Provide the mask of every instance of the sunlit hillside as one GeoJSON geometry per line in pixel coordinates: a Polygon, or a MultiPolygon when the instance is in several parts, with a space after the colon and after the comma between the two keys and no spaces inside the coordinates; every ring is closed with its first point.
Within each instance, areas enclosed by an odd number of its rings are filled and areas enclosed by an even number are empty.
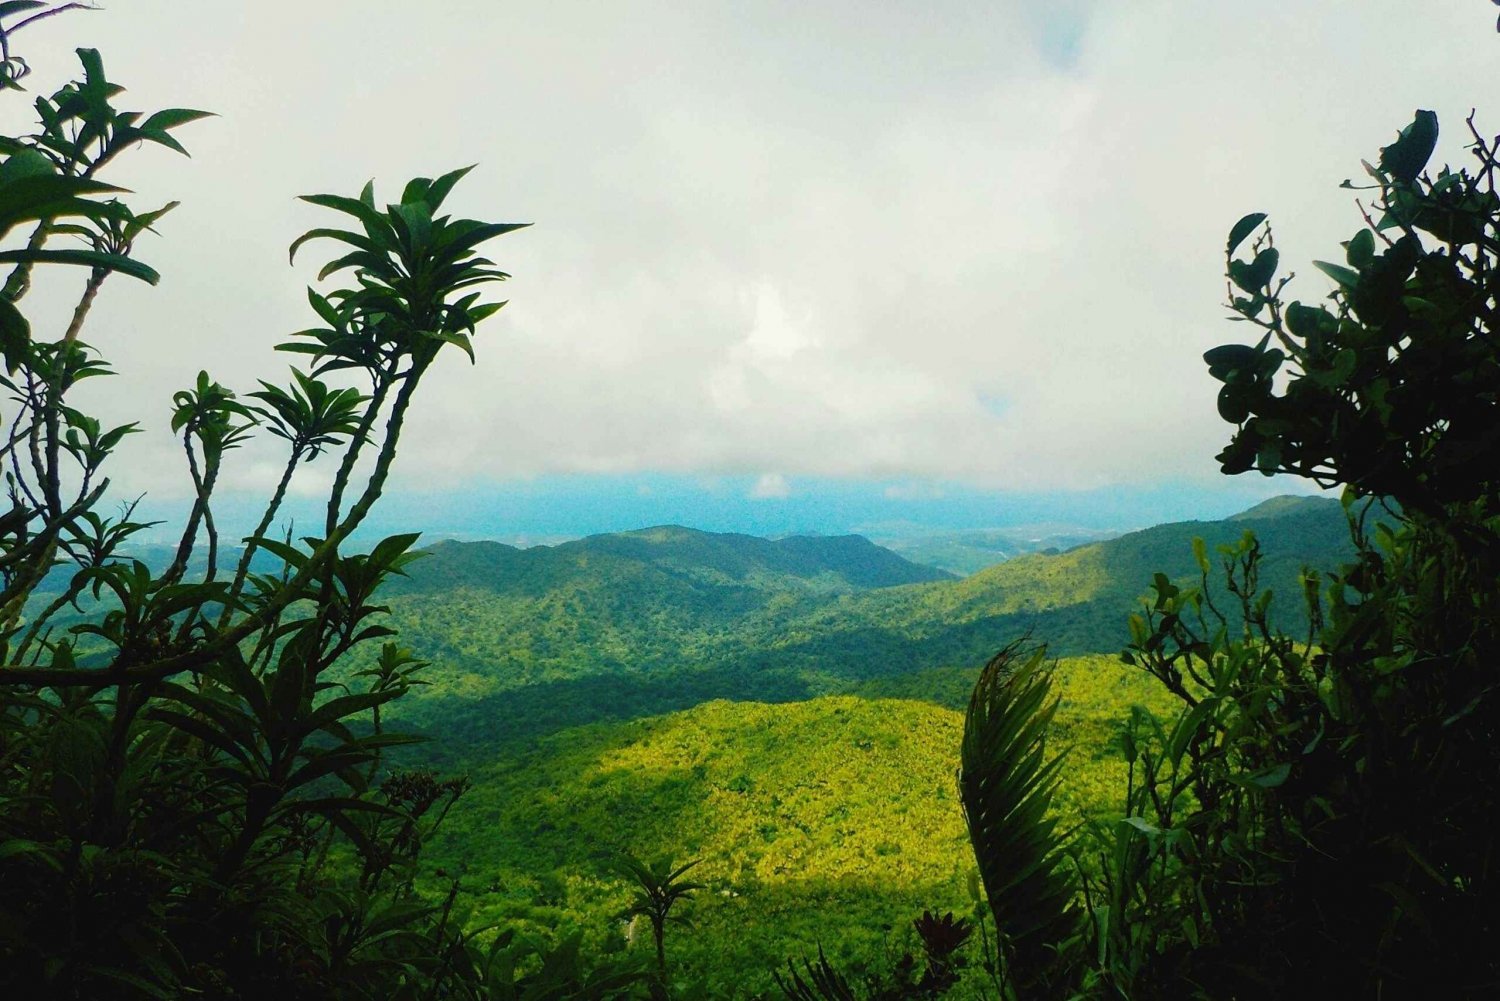
{"type": "MultiPolygon", "coordinates": [[[[1335,501],[1303,498],[1271,518],[1164,525],[1054,555],[1035,554],[1008,561],[963,579],[906,583],[937,575],[859,539],[764,540],[673,529],[587,539],[554,548],[523,550],[487,543],[442,543],[413,565],[386,600],[403,643],[432,664],[423,675],[428,682],[398,708],[411,724],[458,737],[468,746],[509,744],[585,723],[661,714],[717,699],[785,702],[856,690],[864,684],[957,665],[976,667],[1006,643],[1029,632],[1062,655],[1117,652],[1126,639],[1125,621],[1158,569],[1184,584],[1197,582],[1191,539],[1203,536],[1211,548],[1256,530],[1265,551],[1263,582],[1280,596],[1272,611],[1293,631],[1304,630],[1299,577],[1302,566],[1332,568],[1350,549],[1347,521],[1335,501]]],[[[456,750],[440,741],[430,750],[436,761],[450,760],[456,750]]]]}
{"type": "MultiPolygon", "coordinates": [[[[464,761],[475,787],[458,803],[431,847],[430,863],[461,876],[477,925],[516,921],[548,937],[581,927],[597,949],[624,947],[625,926],[615,919],[627,887],[607,867],[611,851],[702,860],[692,874],[708,886],[690,906],[693,928],[673,928],[667,942],[685,978],[706,977],[718,991],[766,989],[770,971],[791,957],[814,955],[820,945],[843,963],[868,963],[910,934],[904,930],[925,909],[968,913],[974,907],[966,887],[972,864],[954,780],[963,715],[956,704],[973,684],[974,670],[950,669],[911,676],[910,690],[773,705],[719,700],[665,716],[563,729],[523,749],[464,761]]],[[[1133,701],[1160,704],[1160,695],[1135,671],[1103,657],[1064,660],[1058,673],[1061,704],[1056,746],[1071,749],[1060,807],[1069,823],[1119,810],[1115,790],[1125,767],[1113,743],[1118,722],[1133,701]]]]}

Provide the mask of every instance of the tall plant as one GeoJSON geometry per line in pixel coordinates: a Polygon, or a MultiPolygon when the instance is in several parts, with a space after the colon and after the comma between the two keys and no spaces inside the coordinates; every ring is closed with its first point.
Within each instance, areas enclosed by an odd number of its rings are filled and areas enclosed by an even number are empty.
{"type": "MultiPolygon", "coordinates": [[[[37,131],[0,140],[0,235],[30,226],[24,245],[0,253],[13,268],[0,295],[0,345],[9,400],[1,451],[10,511],[0,516],[0,994],[21,997],[478,997],[511,978],[498,947],[485,951],[464,934],[454,895],[432,903],[413,890],[419,846],[464,787],[425,773],[388,773],[379,767],[384,750],[413,739],[382,728],[378,711],[407,692],[420,665],[391,641],[357,678],[337,678],[332,667],[358,646],[388,640],[392,631],[377,622],[379,585],[410,562],[416,535],[394,535],[357,554],[346,543],[383,493],[415,393],[439,352],[450,344],[471,355],[475,327],[504,304],[482,300],[482,287],[507,277],[476,249],[519,226],[455,218],[441,209],[465,170],[408,183],[396,203],[380,206],[370,185],[357,197],[307,196],[355,225],[314,229],[292,245],[328,239],[350,248],[321,269],[318,280],[347,275],[346,287],[307,294],[317,323],[279,347],[307,362],[288,383],[240,396],[205,373],[173,398],[169,424],[180,440],[194,498],[168,565],[154,570],[123,548],[144,524],[100,514],[111,456],[136,423],[107,428],[69,395],[82,380],[109,374],[104,354],[81,338],[101,285],[119,273],[154,282],[156,273],[134,257],[135,242],[167,209],[136,213],[99,174],[125,149],[145,141],[183,150],[174,133],[202,111],[123,112],[97,52],[80,49],[83,77],[37,102],[37,131]],[[253,533],[231,557],[214,517],[215,490],[235,448],[266,430],[288,446],[284,472],[253,533]],[[337,466],[320,530],[298,542],[269,535],[294,472],[327,451],[337,466]],[[21,310],[35,266],[79,266],[86,282],[67,328],[45,336],[21,310]]],[[[1,84],[18,90],[28,67],[10,48],[16,28],[78,4],[0,3],[1,84]]]]}
{"type": "Polygon", "coordinates": [[[615,860],[615,867],[634,883],[632,899],[621,915],[622,919],[633,920],[643,917],[649,922],[655,948],[658,982],[658,993],[664,996],[666,992],[667,970],[665,947],[665,929],[670,922],[688,926],[688,919],[679,913],[673,914],[679,904],[688,902],[704,884],[684,879],[685,874],[699,864],[699,859],[679,864],[666,857],[653,863],[643,861],[627,853],[621,853],[615,860]]]}

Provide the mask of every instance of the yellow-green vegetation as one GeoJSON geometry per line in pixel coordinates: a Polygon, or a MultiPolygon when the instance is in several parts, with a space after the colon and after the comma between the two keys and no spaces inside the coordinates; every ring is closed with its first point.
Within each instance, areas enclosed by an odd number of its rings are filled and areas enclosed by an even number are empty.
{"type": "MultiPolygon", "coordinates": [[[[1297,497],[1234,520],[1163,525],[1064,553],[1021,557],[961,580],[930,580],[935,574],[857,537],[768,540],[671,528],[596,537],[560,546],[521,550],[494,543],[445,543],[432,547],[381,600],[391,606],[390,622],[419,658],[430,661],[423,687],[392,710],[402,724],[441,737],[426,753],[432,763],[451,767],[473,757],[475,747],[503,749],[582,724],[659,715],[715,700],[793,702],[846,693],[936,697],[907,679],[956,665],[976,669],[1004,644],[1029,632],[1063,655],[1115,652],[1128,638],[1126,622],[1156,569],[1182,584],[1197,582],[1191,539],[1202,535],[1212,550],[1254,528],[1266,549],[1262,583],[1284,597],[1272,609],[1295,632],[1301,632],[1298,574],[1303,565],[1334,567],[1351,547],[1346,523],[1336,502],[1297,497]]],[[[961,706],[969,691],[958,684],[945,704],[961,706]]]]}
{"type": "MultiPolygon", "coordinates": [[[[1004,644],[1030,630],[1061,655],[1116,651],[1126,637],[1125,619],[1157,570],[1182,583],[1197,583],[1191,540],[1203,536],[1211,551],[1253,529],[1264,545],[1263,583],[1282,594],[1297,594],[1301,567],[1333,568],[1351,551],[1347,525],[1336,502],[1314,498],[1294,498],[1231,520],[1166,524],[1058,554],[1034,554],[1004,562],[961,580],[915,565],[859,537],[768,540],[671,528],[598,536],[559,546],[521,550],[495,543],[439,543],[383,596],[404,642],[435,665],[428,678],[435,688],[471,698],[539,685],[564,685],[601,677],[645,679],[689,671],[717,671],[726,676],[715,695],[732,698],[798,698],[831,690],[748,691],[731,681],[772,671],[859,680],[954,664],[979,665],[1004,644]]],[[[1295,600],[1276,606],[1295,632],[1303,626],[1295,600]]],[[[651,707],[654,713],[685,706],[669,704],[651,707]]]]}
{"type": "MultiPolygon", "coordinates": [[[[791,956],[814,955],[820,945],[847,970],[888,965],[922,910],[971,912],[966,880],[973,864],[955,786],[963,703],[978,671],[949,667],[870,686],[869,697],[835,696],[779,705],[718,700],[665,716],[566,729],[520,750],[470,765],[474,788],[459,802],[430,848],[429,861],[462,878],[475,926],[516,923],[548,938],[579,927],[596,950],[625,948],[627,926],[616,918],[630,890],[609,864],[610,853],[624,850],[645,858],[703,859],[692,875],[708,887],[682,909],[695,926],[669,929],[666,948],[675,977],[728,994],[768,989],[771,972],[791,956]]],[[[1057,674],[1058,742],[1072,747],[1060,807],[1066,824],[1117,810],[1124,765],[1113,749],[1118,721],[1132,702],[1159,703],[1160,696],[1143,675],[1111,658],[1099,656],[1063,660],[1057,674]]],[[[642,934],[632,948],[651,948],[642,934]]]]}

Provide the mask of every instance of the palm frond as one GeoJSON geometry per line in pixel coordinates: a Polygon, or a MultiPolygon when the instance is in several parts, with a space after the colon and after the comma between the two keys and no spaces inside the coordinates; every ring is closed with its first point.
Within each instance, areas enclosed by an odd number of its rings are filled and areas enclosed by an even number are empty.
{"type": "Polygon", "coordinates": [[[1049,814],[1058,785],[1062,756],[1048,756],[1045,737],[1057,708],[1044,646],[1027,653],[1017,641],[998,653],[984,668],[968,706],[961,750],[960,795],[978,866],[1000,938],[1004,976],[1018,997],[1043,998],[1064,994],[1073,974],[1063,950],[1075,938],[1081,925],[1076,878],[1064,851],[1068,837],[1049,814]]]}
{"type": "Polygon", "coordinates": [[[858,1001],[848,981],[829,963],[820,944],[817,964],[804,960],[805,977],[788,961],[788,979],[783,979],[779,973],[773,974],[776,983],[789,1001],[858,1001]]]}

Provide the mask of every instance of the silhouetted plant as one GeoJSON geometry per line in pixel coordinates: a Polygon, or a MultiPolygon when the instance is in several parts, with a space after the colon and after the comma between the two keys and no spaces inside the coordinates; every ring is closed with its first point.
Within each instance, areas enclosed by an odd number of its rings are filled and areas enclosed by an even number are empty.
{"type": "Polygon", "coordinates": [[[960,794],[985,893],[995,923],[997,976],[1006,989],[1023,998],[1062,997],[1071,989],[1072,972],[1068,963],[1059,960],[1058,950],[1073,939],[1080,926],[1079,887],[1066,852],[1068,833],[1059,830],[1052,809],[1063,759],[1046,751],[1046,731],[1056,711],[1043,648],[1026,651],[1019,641],[999,652],[985,667],[976,686],[967,713],[961,750],[960,794]]]}
{"type": "Polygon", "coordinates": [[[635,883],[632,901],[619,915],[622,920],[633,920],[638,917],[645,917],[651,925],[660,987],[665,990],[667,971],[664,942],[665,928],[668,922],[690,927],[690,921],[681,915],[672,913],[679,904],[691,899],[697,890],[704,888],[704,884],[683,880],[682,876],[702,861],[695,860],[679,865],[667,857],[652,863],[644,862],[628,853],[621,852],[613,861],[615,868],[635,883]]]}
{"type": "Polygon", "coordinates": [[[774,975],[776,983],[790,1001],[860,1001],[848,981],[831,965],[820,944],[816,964],[804,960],[802,971],[798,971],[793,963],[788,959],[787,979],[783,979],[779,972],[774,975]]]}
{"type": "Polygon", "coordinates": [[[960,973],[967,964],[959,950],[971,939],[974,929],[966,919],[956,919],[951,911],[938,918],[928,910],[912,923],[922,945],[925,961],[919,970],[916,959],[909,951],[902,954],[888,974],[867,975],[862,990],[857,990],[829,961],[820,944],[816,963],[804,959],[801,971],[789,959],[785,978],[778,971],[773,976],[778,987],[790,1001],[918,1001],[943,997],[958,984],[960,973]]]}
{"type": "MultiPolygon", "coordinates": [[[[1100,853],[1099,875],[1083,882],[1087,947],[1079,950],[1060,884],[1038,921],[994,892],[993,871],[1046,872],[1062,846],[1042,809],[975,814],[981,797],[965,791],[972,831],[1007,817],[1016,829],[1010,839],[974,839],[996,921],[1058,922],[1037,944],[1055,950],[1053,978],[1076,977],[1085,995],[1142,998],[1289,996],[1484,997],[1500,984],[1496,955],[1495,814],[1500,811],[1500,710],[1493,666],[1500,660],[1500,378],[1494,294],[1500,269],[1500,196],[1496,192],[1497,146],[1470,127],[1478,170],[1425,172],[1438,135],[1435,115],[1420,112],[1368,172],[1374,193],[1364,228],[1345,244],[1345,263],[1317,263],[1336,286],[1326,306],[1283,301],[1288,284],[1262,213],[1244,217],[1230,231],[1226,255],[1233,313],[1267,331],[1257,345],[1224,345],[1204,355],[1212,375],[1223,383],[1218,410],[1237,430],[1220,458],[1225,472],[1290,472],[1326,486],[1341,484],[1357,559],[1327,576],[1308,571],[1301,586],[1310,631],[1296,640],[1268,624],[1272,595],[1260,586],[1261,551],[1253,535],[1221,550],[1218,568],[1198,543],[1199,586],[1182,587],[1158,573],[1141,614],[1132,617],[1126,660],[1147,672],[1181,707],[1165,719],[1136,708],[1121,736],[1129,773],[1122,821],[1093,824],[1089,840],[1100,853]],[[1031,868],[1009,846],[1032,844],[1031,868]]],[[[1040,731],[1050,717],[1043,675],[1020,674],[1014,694],[987,670],[974,699],[994,711],[968,720],[965,748],[990,730],[1034,733],[989,756],[965,755],[987,782],[1045,783],[1040,731]]]]}
{"type": "Polygon", "coordinates": [[[965,964],[959,951],[972,937],[974,929],[966,919],[956,918],[951,911],[938,918],[929,911],[924,911],[922,917],[912,922],[923,946],[927,969],[924,979],[929,980],[929,989],[940,993],[956,983],[959,969],[965,964]]]}
{"type": "MultiPolygon", "coordinates": [[[[11,406],[0,451],[11,509],[0,520],[0,994],[19,997],[480,998],[529,979],[506,972],[504,945],[482,946],[464,931],[455,882],[441,901],[424,900],[413,888],[420,848],[466,785],[425,772],[381,773],[382,752],[414,739],[383,728],[379,710],[409,691],[422,664],[392,642],[370,668],[336,681],[333,666],[359,645],[391,637],[376,591],[411,560],[415,535],[393,536],[356,555],[344,547],[382,493],[414,393],[441,346],[452,343],[471,355],[473,329],[503,304],[480,302],[476,287],[506,278],[474,249],[517,226],[454,219],[439,210],[463,171],[408,183],[398,204],[378,208],[369,185],[357,200],[319,194],[306,200],[356,218],[358,230],[315,229],[296,242],[328,237],[356,247],[319,275],[353,271],[351,287],[308,297],[321,324],[282,348],[309,356],[314,369],[243,398],[205,374],[173,398],[170,425],[182,446],[195,496],[168,566],[157,572],[120,549],[144,523],[99,515],[107,460],[135,424],[106,428],[68,398],[79,381],[109,373],[102,355],[79,337],[104,281],[119,273],[155,282],[156,272],[133,259],[135,241],[171,207],[135,214],[95,175],[127,147],[149,141],[183,152],[174,130],[206,115],[178,108],[146,115],[118,110],[98,52],[82,49],[83,78],[36,102],[38,132],[0,140],[0,235],[32,223],[25,247],[0,252],[0,262],[15,264],[0,296],[0,347],[11,406]],[[232,451],[261,429],[283,438],[290,452],[279,484],[230,571],[222,574],[213,494],[232,451]],[[340,454],[321,535],[295,542],[268,536],[294,471],[326,450],[340,454]],[[36,265],[82,265],[88,276],[69,325],[56,340],[40,339],[19,307],[36,265]],[[367,381],[366,390],[322,381],[339,371],[367,381]],[[84,248],[53,249],[55,237],[82,239],[84,248]],[[46,579],[64,582],[51,598],[40,589],[46,579]]],[[[27,68],[10,47],[15,27],[78,4],[0,3],[4,87],[17,90],[27,68]]],[[[615,975],[577,978],[578,992],[527,996],[612,996],[615,975]]]]}

